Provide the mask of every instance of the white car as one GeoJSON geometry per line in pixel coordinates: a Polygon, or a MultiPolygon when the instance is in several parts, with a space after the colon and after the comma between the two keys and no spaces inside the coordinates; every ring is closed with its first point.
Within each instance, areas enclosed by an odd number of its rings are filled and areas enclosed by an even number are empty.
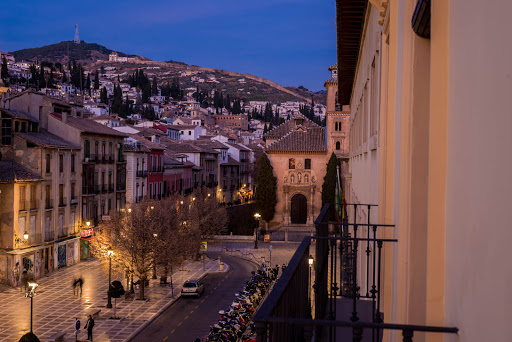
{"type": "Polygon", "coordinates": [[[204,290],[204,284],[198,280],[187,280],[183,285],[181,292],[181,296],[195,296],[200,297],[204,290]]]}

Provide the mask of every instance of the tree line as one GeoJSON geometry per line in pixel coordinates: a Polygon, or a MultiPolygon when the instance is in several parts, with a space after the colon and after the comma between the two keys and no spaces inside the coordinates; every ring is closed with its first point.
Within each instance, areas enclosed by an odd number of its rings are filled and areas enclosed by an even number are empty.
{"type": "Polygon", "coordinates": [[[99,225],[91,242],[92,254],[107,264],[109,260],[109,251],[113,251],[112,262],[112,268],[120,273],[133,284],[133,277],[140,279],[139,298],[144,300],[144,292],[145,284],[151,274],[167,277],[171,269],[179,267],[187,260],[197,258],[200,250],[201,241],[205,240],[214,235],[224,232],[228,219],[225,208],[219,206],[215,194],[210,194],[206,188],[200,188],[187,197],[180,195],[175,195],[159,201],[145,201],[129,205],[129,209],[119,212],[112,212],[109,220],[104,222],[99,225]]]}

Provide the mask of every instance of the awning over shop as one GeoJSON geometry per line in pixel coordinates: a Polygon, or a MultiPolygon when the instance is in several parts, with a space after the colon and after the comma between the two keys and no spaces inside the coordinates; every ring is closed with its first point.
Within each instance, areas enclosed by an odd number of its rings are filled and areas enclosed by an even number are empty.
{"type": "Polygon", "coordinates": [[[46,247],[47,246],[34,246],[36,247],[31,247],[23,249],[17,249],[5,252],[7,253],[5,254],[18,255],[25,254],[34,252],[42,249],[46,247]]]}

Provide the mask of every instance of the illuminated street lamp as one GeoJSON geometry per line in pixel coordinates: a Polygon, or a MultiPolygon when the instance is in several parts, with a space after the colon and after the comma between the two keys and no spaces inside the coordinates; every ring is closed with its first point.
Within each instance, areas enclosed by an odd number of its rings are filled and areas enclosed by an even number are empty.
{"type": "Polygon", "coordinates": [[[111,299],[111,295],[110,291],[111,285],[111,261],[112,255],[115,253],[111,250],[108,250],[107,255],[108,253],[109,259],[109,280],[108,285],[109,283],[108,292],[108,302],[106,307],[108,308],[112,308],[111,299]]]}
{"type": "Polygon", "coordinates": [[[310,306],[311,304],[311,295],[310,297],[311,291],[311,271],[313,266],[314,260],[312,256],[310,255],[308,259],[309,269],[309,279],[308,294],[308,298],[310,302],[310,306]]]}
{"type": "Polygon", "coordinates": [[[130,208],[128,208],[128,212],[131,213],[132,209],[130,208]]]}
{"type": "Polygon", "coordinates": [[[86,221],[86,225],[88,228],[91,224],[91,222],[90,221],[86,221]]]}
{"type": "Polygon", "coordinates": [[[37,288],[38,284],[34,282],[29,282],[28,285],[27,291],[25,295],[26,297],[31,299],[31,304],[30,323],[30,333],[33,333],[33,298],[35,295],[35,289],[37,288]]]}
{"type": "Polygon", "coordinates": [[[259,226],[261,215],[259,213],[255,213],[257,214],[254,214],[255,219],[257,219],[258,223],[257,227],[255,229],[255,236],[254,249],[258,249],[258,243],[257,245],[258,237],[258,232],[259,226]]]}

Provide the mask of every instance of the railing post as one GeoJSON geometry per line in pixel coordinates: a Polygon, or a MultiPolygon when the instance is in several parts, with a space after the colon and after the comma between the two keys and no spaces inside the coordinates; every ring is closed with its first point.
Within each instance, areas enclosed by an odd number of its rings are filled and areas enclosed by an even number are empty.
{"type": "Polygon", "coordinates": [[[357,228],[357,224],[355,224],[354,227],[354,237],[353,260],[353,282],[352,286],[353,306],[353,310],[351,318],[350,317],[351,321],[356,322],[360,319],[359,318],[357,314],[357,293],[358,289],[357,282],[357,255],[358,251],[357,228]]]}
{"type": "Polygon", "coordinates": [[[363,328],[359,327],[353,327],[352,332],[353,330],[353,342],[360,342],[362,341],[363,333],[363,328]]]}
{"type": "MultiPolygon", "coordinates": [[[[257,342],[267,342],[268,336],[266,323],[262,322],[255,322],[255,327],[257,336],[256,339],[257,342]]],[[[269,341],[271,342],[271,337],[269,341]]]]}
{"type": "Polygon", "coordinates": [[[370,217],[371,205],[367,205],[368,209],[367,232],[367,238],[368,238],[367,242],[366,251],[366,274],[367,272],[366,279],[366,297],[369,297],[369,278],[370,252],[371,254],[370,247],[370,217]]]}
{"type": "Polygon", "coordinates": [[[412,330],[403,330],[402,333],[403,338],[403,342],[411,342],[413,341],[413,337],[414,331],[412,330]]]}

